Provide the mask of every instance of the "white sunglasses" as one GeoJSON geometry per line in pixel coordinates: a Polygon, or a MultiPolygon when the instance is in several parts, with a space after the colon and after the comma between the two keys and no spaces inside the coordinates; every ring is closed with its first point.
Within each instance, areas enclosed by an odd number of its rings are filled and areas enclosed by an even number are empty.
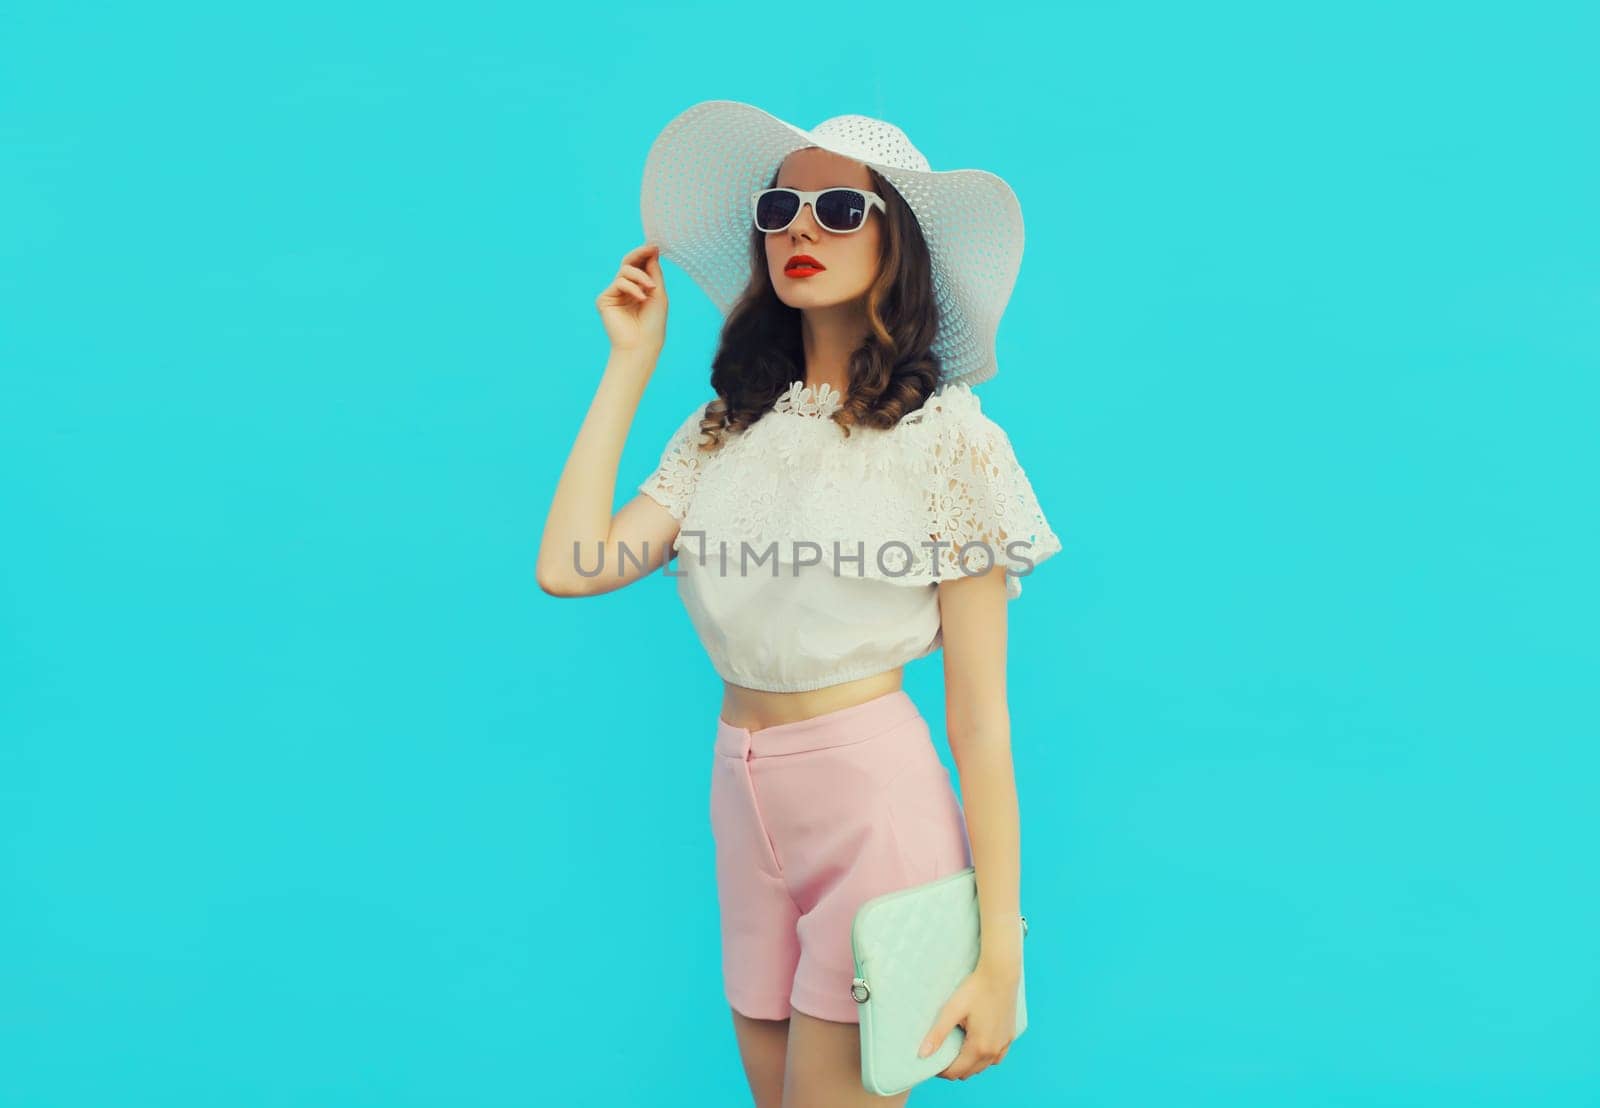
{"type": "Polygon", "coordinates": [[[783,188],[772,188],[758,191],[752,195],[752,209],[755,226],[758,230],[769,233],[780,232],[789,227],[804,205],[809,203],[819,225],[833,233],[851,233],[862,228],[872,207],[884,212],[888,209],[882,198],[874,192],[850,187],[831,187],[812,191],[783,188]]]}

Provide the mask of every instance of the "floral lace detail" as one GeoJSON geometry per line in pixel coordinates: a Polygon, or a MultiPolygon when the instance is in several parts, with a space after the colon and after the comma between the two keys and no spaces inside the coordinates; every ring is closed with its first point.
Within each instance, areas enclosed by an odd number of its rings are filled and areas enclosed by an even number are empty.
{"type": "MultiPolygon", "coordinates": [[[[776,541],[780,562],[797,562],[797,545],[822,549],[821,560],[842,575],[876,577],[903,585],[924,586],[982,572],[990,563],[1005,565],[1007,598],[1020,596],[1019,568],[1026,573],[1062,548],[1003,429],[984,414],[969,385],[950,383],[887,431],[818,437],[810,420],[762,419],[705,454],[695,450],[702,403],[679,428],[641,489],[668,508],[682,524],[674,550],[715,560],[724,546],[736,562],[743,542],[759,553],[776,541]]],[[[782,395],[773,410],[825,417],[837,408],[838,394],[824,384],[818,396],[798,381],[782,395]]]]}
{"type": "Polygon", "coordinates": [[[815,389],[807,385],[802,378],[791,383],[786,391],[779,396],[771,410],[777,412],[810,416],[827,419],[843,405],[842,394],[825,381],[815,389]]]}
{"type": "Polygon", "coordinates": [[[709,400],[697,406],[680,424],[670,437],[653,472],[638,488],[668,510],[681,524],[685,518],[695,489],[702,455],[698,448],[700,436],[699,427],[709,400]]]}
{"type": "MultiPolygon", "coordinates": [[[[1044,515],[1029,481],[1004,430],[980,412],[976,398],[964,384],[954,404],[958,418],[943,427],[932,445],[927,486],[929,540],[948,544],[937,547],[936,577],[941,580],[952,579],[983,570],[991,564],[1024,565],[1030,569],[1061,549],[1061,544],[1044,515]],[[981,544],[964,551],[966,544],[981,544]]],[[[1008,599],[1020,596],[1021,582],[1008,568],[1006,583],[1008,599]]]]}

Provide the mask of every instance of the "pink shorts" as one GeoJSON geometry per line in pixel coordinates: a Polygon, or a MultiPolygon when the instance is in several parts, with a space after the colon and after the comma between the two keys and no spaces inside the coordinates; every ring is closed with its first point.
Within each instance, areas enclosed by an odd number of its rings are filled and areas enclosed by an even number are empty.
{"type": "Polygon", "coordinates": [[[841,1022],[860,1021],[850,988],[855,971],[849,933],[857,907],[874,896],[948,875],[972,864],[963,810],[920,711],[903,689],[804,720],[749,731],[719,718],[709,805],[715,847],[725,997],[733,1008],[749,1017],[788,1018],[792,1006],[814,1016],[841,1022]]]}

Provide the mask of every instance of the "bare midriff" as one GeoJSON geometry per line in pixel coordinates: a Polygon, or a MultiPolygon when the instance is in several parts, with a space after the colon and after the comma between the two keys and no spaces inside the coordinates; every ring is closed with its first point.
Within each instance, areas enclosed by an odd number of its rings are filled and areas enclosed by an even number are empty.
{"type": "Polygon", "coordinates": [[[795,722],[858,704],[902,688],[903,666],[880,673],[815,690],[799,692],[775,692],[752,689],[724,681],[724,696],[720,712],[721,719],[731,725],[753,731],[784,723],[795,722]]]}

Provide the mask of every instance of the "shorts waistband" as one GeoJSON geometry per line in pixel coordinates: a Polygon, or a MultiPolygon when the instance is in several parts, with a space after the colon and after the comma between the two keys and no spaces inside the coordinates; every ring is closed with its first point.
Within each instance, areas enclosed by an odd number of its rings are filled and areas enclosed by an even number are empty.
{"type": "Polygon", "coordinates": [[[902,688],[853,705],[823,713],[806,719],[778,724],[753,731],[732,725],[718,716],[716,747],[718,753],[742,758],[771,756],[856,743],[872,738],[922,715],[910,695],[902,688]]]}

